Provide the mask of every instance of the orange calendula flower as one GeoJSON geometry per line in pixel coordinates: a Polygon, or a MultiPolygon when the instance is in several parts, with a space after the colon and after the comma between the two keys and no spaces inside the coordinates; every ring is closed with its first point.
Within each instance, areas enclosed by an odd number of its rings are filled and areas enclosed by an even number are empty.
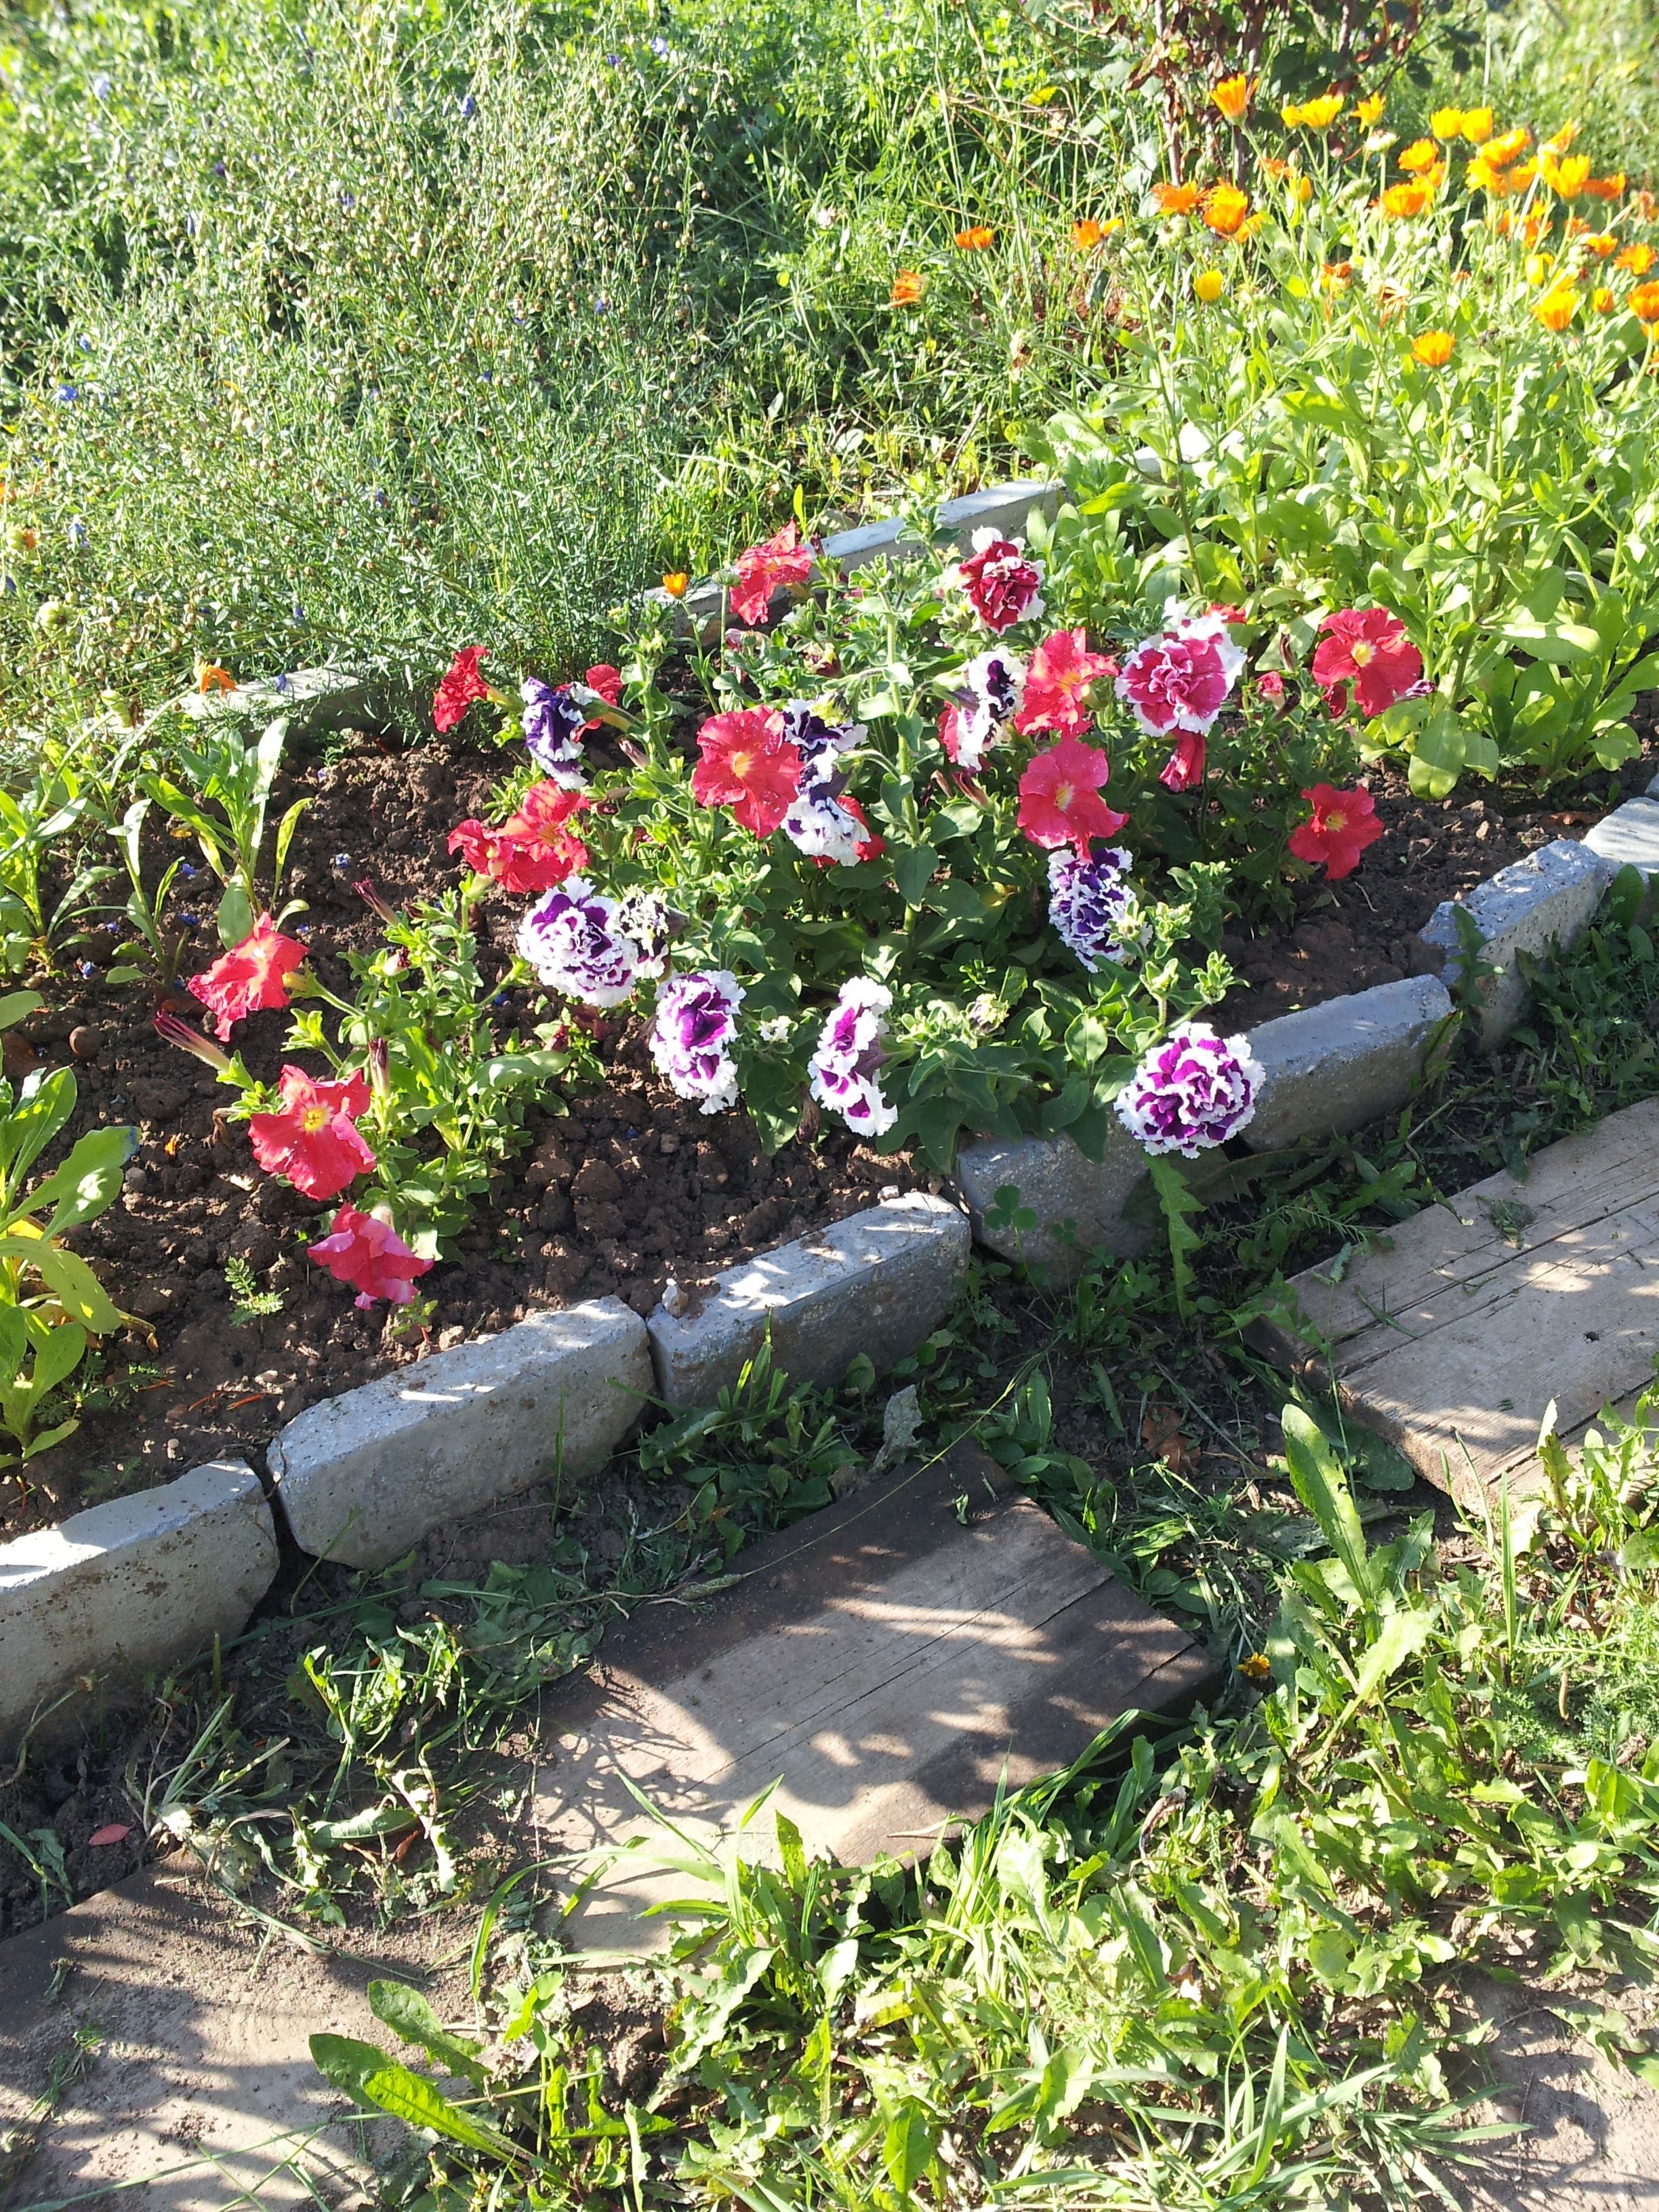
{"type": "Polygon", "coordinates": [[[1493,197],[1502,198],[1509,196],[1515,188],[1507,170],[1495,167],[1483,155],[1478,155],[1469,162],[1465,173],[1465,184],[1470,191],[1483,191],[1493,197]]]}
{"type": "Polygon", "coordinates": [[[1495,167],[1504,168],[1527,151],[1532,143],[1531,134],[1525,125],[1515,127],[1488,142],[1483,150],[1485,159],[1495,167]]]}
{"type": "Polygon", "coordinates": [[[1462,119],[1462,135],[1467,143],[1478,147],[1486,144],[1492,137],[1495,123],[1494,112],[1490,106],[1463,111],[1462,119]]]}
{"type": "Polygon", "coordinates": [[[1333,290],[1346,289],[1352,281],[1354,270],[1352,263],[1346,260],[1334,264],[1325,263],[1322,270],[1322,280],[1327,288],[1333,290]]]}
{"type": "Polygon", "coordinates": [[[1356,113],[1362,126],[1369,130],[1376,125],[1382,114],[1385,105],[1385,96],[1379,93],[1360,99],[1356,104],[1356,113]]]}
{"type": "Polygon", "coordinates": [[[1431,330],[1422,333],[1413,341],[1411,350],[1414,360],[1422,366],[1434,370],[1445,367],[1451,358],[1455,345],[1453,333],[1442,330],[1431,330]]]}
{"type": "Polygon", "coordinates": [[[1577,119],[1566,123],[1550,138],[1544,143],[1540,151],[1558,155],[1566,155],[1577,137],[1579,127],[1577,119]]]}
{"type": "Polygon", "coordinates": [[[1563,332],[1573,319],[1578,303],[1577,293],[1567,285],[1557,284],[1550,289],[1534,306],[1532,312],[1544,327],[1554,333],[1563,332]]]}
{"type": "Polygon", "coordinates": [[[1524,191],[1532,183],[1538,173],[1538,162],[1529,159],[1513,164],[1508,173],[1512,189],[1524,191]]]}
{"type": "Polygon", "coordinates": [[[1199,202],[1200,191],[1197,185],[1177,183],[1160,183],[1154,185],[1153,192],[1160,211],[1167,215],[1184,216],[1193,212],[1199,202]]]}
{"type": "Polygon", "coordinates": [[[1379,204],[1383,213],[1391,219],[1406,219],[1420,216],[1432,204],[1433,188],[1420,179],[1389,187],[1383,191],[1379,204]]]}
{"type": "Polygon", "coordinates": [[[1643,324],[1650,325],[1659,321],[1659,281],[1638,284],[1629,295],[1628,306],[1643,324]]]}
{"type": "Polygon", "coordinates": [[[672,598],[677,599],[684,598],[688,591],[690,580],[689,573],[682,570],[665,573],[660,579],[661,588],[672,598]]]}
{"type": "Polygon", "coordinates": [[[1436,110],[1431,115],[1430,127],[1435,137],[1447,143],[1462,136],[1464,118],[1461,108],[1448,107],[1436,110]]]}
{"type": "Polygon", "coordinates": [[[895,306],[905,306],[916,303],[921,298],[925,287],[925,280],[920,272],[913,269],[901,269],[894,278],[890,295],[890,303],[895,306]]]}
{"type": "Polygon", "coordinates": [[[1655,264],[1656,256],[1654,247],[1645,243],[1634,243],[1625,247],[1617,256],[1615,266],[1639,277],[1644,276],[1655,264]]]}
{"type": "Polygon", "coordinates": [[[1582,194],[1590,172],[1590,163],[1585,155],[1571,155],[1559,159],[1547,154],[1541,164],[1541,170],[1546,184],[1562,199],[1571,201],[1582,194]]]}
{"type": "Polygon", "coordinates": [[[1212,88],[1211,97],[1214,105],[1225,119],[1236,125],[1242,121],[1249,108],[1255,88],[1254,81],[1241,74],[1224,79],[1212,88]]]}
{"type": "Polygon", "coordinates": [[[1438,149],[1433,139],[1425,138],[1414,141],[1397,156],[1399,167],[1409,174],[1419,174],[1437,166],[1440,159],[1438,149]]]}
{"type": "Polygon", "coordinates": [[[1616,305],[1615,294],[1607,286],[1597,286],[1591,294],[1590,303],[1591,309],[1598,315],[1606,315],[1612,313],[1616,305]]]}
{"type": "Polygon", "coordinates": [[[1101,244],[1106,234],[1101,222],[1092,218],[1082,218],[1073,223],[1070,233],[1072,245],[1079,252],[1091,252],[1101,244]]]}
{"type": "Polygon", "coordinates": [[[1615,235],[1609,234],[1594,234],[1584,236],[1583,241],[1585,250],[1599,258],[1607,258],[1618,250],[1618,240],[1615,235]]]}
{"type": "Polygon", "coordinates": [[[957,230],[954,234],[954,242],[957,248],[963,251],[975,252],[987,250],[994,244],[996,233],[993,228],[983,226],[974,226],[957,230]]]}
{"type": "Polygon", "coordinates": [[[1250,215],[1242,222],[1235,234],[1237,240],[1243,242],[1252,239],[1260,232],[1265,222],[1265,212],[1259,210],[1250,215]]]}
{"type": "Polygon", "coordinates": [[[1621,197],[1626,188],[1626,179],[1625,172],[1620,172],[1609,176],[1599,178],[1592,176],[1586,179],[1583,189],[1586,194],[1606,202],[1611,202],[1621,197]]]}
{"type": "Polygon", "coordinates": [[[1239,232],[1249,210],[1249,195],[1224,180],[1210,187],[1202,194],[1199,204],[1203,222],[1211,231],[1219,235],[1231,237],[1239,232]]]}
{"type": "Polygon", "coordinates": [[[1194,277],[1193,287],[1195,296],[1206,305],[1213,305],[1220,299],[1224,288],[1223,274],[1218,269],[1207,268],[1199,271],[1194,277]]]}
{"type": "Polygon", "coordinates": [[[1277,157],[1263,157],[1259,165],[1262,173],[1273,181],[1280,180],[1291,174],[1291,166],[1289,161],[1277,157]]]}
{"type": "Polygon", "coordinates": [[[202,662],[198,665],[196,680],[198,693],[204,695],[213,692],[228,693],[236,690],[235,678],[221,665],[209,662],[202,662]]]}

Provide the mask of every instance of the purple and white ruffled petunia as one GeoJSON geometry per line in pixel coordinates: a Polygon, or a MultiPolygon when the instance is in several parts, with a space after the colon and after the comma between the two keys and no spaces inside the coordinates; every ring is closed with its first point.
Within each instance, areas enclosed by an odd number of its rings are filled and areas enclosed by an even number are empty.
{"type": "Polygon", "coordinates": [[[842,985],[836,1006],[826,1021],[808,1066],[811,1097],[836,1113],[859,1134],[878,1134],[891,1127],[897,1119],[896,1109],[884,1098],[875,1078],[887,1055],[882,1048],[887,1029],[883,1018],[891,1006],[891,993],[870,979],[855,975],[842,985]]]}
{"type": "Polygon", "coordinates": [[[629,999],[647,960],[637,941],[623,928],[618,903],[596,892],[584,878],[571,875],[562,886],[539,899],[523,917],[517,937],[517,949],[544,984],[592,1006],[609,1008],[629,999]]]}
{"type": "Polygon", "coordinates": [[[830,723],[810,702],[790,701],[783,709],[784,738],[798,746],[802,760],[796,795],[780,825],[796,848],[812,859],[839,865],[855,866],[872,834],[862,816],[842,802],[847,781],[836,765],[843,754],[863,741],[868,732],[863,725],[830,723]]]}
{"type": "Polygon", "coordinates": [[[550,780],[568,789],[584,788],[587,779],[581,755],[581,738],[588,716],[588,706],[598,698],[584,686],[555,687],[532,676],[521,684],[522,719],[526,746],[533,760],[550,780]]]}
{"type": "Polygon", "coordinates": [[[1181,1023],[1145,1055],[1115,1103],[1124,1128],[1152,1154],[1181,1153],[1188,1159],[1230,1140],[1252,1120],[1265,1076],[1243,1036],[1222,1040],[1206,1024],[1181,1023]]]}
{"type": "Polygon", "coordinates": [[[617,904],[616,927],[633,944],[638,955],[635,972],[638,976],[656,977],[665,973],[671,945],[685,923],[686,917],[671,908],[657,893],[642,889],[628,891],[617,904]]]}
{"type": "Polygon", "coordinates": [[[649,1042],[653,1061],[678,1097],[697,1101],[704,1115],[731,1109],[738,1103],[738,1074],[729,1050],[737,1033],[737,1012],[745,994],[734,975],[727,971],[701,971],[675,976],[659,989],[649,1042]]]}
{"type": "Polygon", "coordinates": [[[1061,939],[1089,972],[1095,973],[1101,960],[1121,962],[1125,957],[1124,933],[1134,909],[1134,894],[1127,875],[1133,855],[1123,847],[1096,847],[1085,861],[1067,847],[1050,853],[1048,866],[1049,889],[1048,919],[1061,939]]]}
{"type": "Polygon", "coordinates": [[[958,672],[961,689],[939,717],[939,734],[945,750],[954,764],[969,773],[976,773],[988,750],[1006,736],[1022,700],[1025,669],[1018,657],[1006,648],[995,647],[967,663],[958,672]]]}

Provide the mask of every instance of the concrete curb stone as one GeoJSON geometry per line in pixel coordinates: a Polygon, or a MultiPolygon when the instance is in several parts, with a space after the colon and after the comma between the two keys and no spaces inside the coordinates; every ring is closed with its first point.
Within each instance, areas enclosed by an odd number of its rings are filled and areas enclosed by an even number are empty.
{"type": "Polygon", "coordinates": [[[1351,1129],[1404,1103],[1419,1077],[1431,1036],[1453,1012],[1449,994],[1437,977],[1420,976],[1374,987],[1270,1020],[1250,1032],[1248,1041],[1266,1076],[1254,1118],[1242,1133],[1249,1149],[1262,1153],[1322,1130],[1351,1129]]]}
{"type": "Polygon", "coordinates": [[[279,1557],[271,1511],[256,1474],[244,1462],[229,1460],[208,1463],[155,1489],[87,1509],[57,1526],[22,1535],[0,1547],[0,1741],[26,1726],[33,1714],[82,1676],[121,1668],[136,1673],[189,1657],[218,1635],[237,1634],[276,1576],[279,1557]]]}
{"type": "Polygon", "coordinates": [[[564,1309],[538,1311],[497,1335],[478,1338],[313,1406],[287,1425],[268,1450],[278,1509],[302,1550],[355,1567],[384,1566],[443,1522],[510,1498],[558,1468],[577,1478],[600,1465],[635,1424],[653,1387],[644,1322],[621,1300],[608,1297],[564,1309]]]}
{"type": "Polygon", "coordinates": [[[711,1404],[763,1345],[769,1323],[776,1362],[797,1383],[837,1384],[860,1352],[884,1370],[915,1350],[951,1310],[966,1267],[970,1240],[969,1220],[945,1199],[915,1192],[864,1211],[723,1272],[696,1311],[676,1317],[659,1305],[647,1321],[659,1398],[674,1412],[711,1404]]]}
{"type": "Polygon", "coordinates": [[[1151,1231],[1125,1218],[1123,1209],[1131,1194],[1147,1179],[1146,1154],[1114,1118],[1099,1162],[1091,1160],[1068,1135],[972,1139],[958,1148],[957,1180],[969,1206],[976,1241],[1006,1260],[1042,1263],[1051,1283],[1066,1285],[1079,1278],[1091,1249],[1103,1248],[1119,1257],[1136,1257],[1154,1242],[1151,1231]],[[1036,1213],[1035,1226],[988,1228],[986,1218],[995,1207],[998,1191],[1009,1186],[1018,1190],[1019,1207],[1036,1213]]]}
{"type": "MultiPolygon", "coordinates": [[[[1587,842],[1558,840],[1500,870],[1461,902],[1480,933],[1486,955],[1501,971],[1482,988],[1482,1042],[1489,1051],[1503,1041],[1519,1018],[1525,1004],[1525,987],[1515,958],[1521,951],[1538,955],[1552,944],[1569,947],[1589,921],[1618,866],[1587,842]]],[[[1442,977],[1449,986],[1462,969],[1455,902],[1443,901],[1419,933],[1420,940],[1444,954],[1442,977]]]]}

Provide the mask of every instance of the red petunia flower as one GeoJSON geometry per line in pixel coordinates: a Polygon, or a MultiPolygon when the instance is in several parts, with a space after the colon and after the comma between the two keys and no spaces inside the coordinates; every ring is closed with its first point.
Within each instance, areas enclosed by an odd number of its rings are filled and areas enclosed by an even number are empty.
{"type": "Polygon", "coordinates": [[[1043,609],[1040,592],[1043,574],[1042,567],[1027,557],[1021,546],[989,529],[975,532],[973,554],[959,564],[958,573],[973,611],[988,628],[999,635],[1023,620],[1039,615],[1043,609]]]}
{"type": "Polygon", "coordinates": [[[1279,701],[1285,696],[1285,684],[1282,675],[1273,671],[1267,671],[1255,678],[1255,690],[1261,697],[1272,701],[1279,701]]]}
{"type": "Polygon", "coordinates": [[[489,687],[480,672],[480,663],[487,649],[480,646],[458,650],[450,667],[438,686],[433,702],[434,729],[441,733],[449,731],[462,720],[471,702],[489,696],[489,687]]]}
{"type": "Polygon", "coordinates": [[[772,538],[742,552],[738,558],[738,581],[729,598],[732,611],[744,626],[756,627],[765,620],[774,592],[781,587],[797,588],[805,585],[811,574],[813,557],[811,547],[802,543],[796,524],[792,520],[772,538]]]}
{"type": "Polygon", "coordinates": [[[1185,792],[1197,787],[1202,782],[1206,753],[1206,737],[1203,733],[1185,732],[1179,737],[1175,750],[1160,774],[1159,781],[1172,792],[1185,792]]]}
{"type": "Polygon", "coordinates": [[[302,943],[281,933],[268,912],[259,915],[248,936],[202,974],[188,979],[187,988],[216,1017],[216,1033],[222,1042],[229,1040],[234,1022],[256,1011],[286,1008],[289,1003],[285,978],[305,962],[307,951],[302,943]]]}
{"type": "Polygon", "coordinates": [[[1085,696],[1091,685],[1118,674],[1118,663],[1111,657],[1088,650],[1085,629],[1054,633],[1037,645],[1027,666],[1021,707],[1015,718],[1015,728],[1023,735],[1048,729],[1064,736],[1079,738],[1092,726],[1093,714],[1085,696]]]}
{"type": "Polygon", "coordinates": [[[1383,824],[1377,819],[1372,794],[1362,786],[1343,791],[1326,783],[1304,789],[1301,795],[1313,807],[1312,819],[1294,830],[1288,841],[1290,851],[1298,859],[1325,866],[1328,880],[1339,880],[1351,874],[1364,851],[1383,835],[1383,824]]]}
{"type": "Polygon", "coordinates": [[[374,1170],[376,1157],[356,1129],[354,1120],[369,1104],[370,1085],[362,1073],[343,1080],[316,1080],[298,1067],[284,1064],[278,1083],[283,1109],[280,1113],[251,1115],[249,1127],[254,1157],[263,1171],[284,1177],[306,1196],[320,1200],[337,1197],[359,1174],[374,1170]]]}
{"type": "Polygon", "coordinates": [[[621,671],[612,664],[599,664],[587,668],[583,680],[587,688],[592,690],[606,703],[614,706],[620,702],[622,680],[621,671]]]}
{"type": "Polygon", "coordinates": [[[1098,793],[1110,775],[1106,752],[1084,744],[1073,736],[1064,735],[1047,751],[1033,757],[1019,781],[1018,827],[1037,846],[1053,850],[1070,842],[1086,860],[1093,838],[1113,836],[1129,818],[1108,806],[1098,793]]]}
{"type": "Polygon", "coordinates": [[[745,708],[729,711],[705,720],[697,735],[702,757],[692,775],[692,795],[702,806],[729,804],[735,819],[758,837],[766,838],[780,826],[798,790],[803,760],[798,747],[783,736],[783,716],[774,709],[745,708]]]}
{"type": "Polygon", "coordinates": [[[336,1212],[329,1236],[309,1247],[308,1256],[332,1276],[358,1290],[356,1306],[367,1310],[380,1298],[402,1305],[413,1300],[413,1280],[431,1268],[434,1261],[417,1256],[380,1217],[343,1204],[336,1212]]]}
{"type": "Polygon", "coordinates": [[[588,864],[589,851],[582,839],[567,826],[571,817],[588,808],[588,794],[544,781],[529,787],[517,811],[499,828],[490,828],[474,817],[461,822],[449,836],[447,850],[462,852],[470,867],[512,894],[551,890],[588,864]]]}
{"type": "Polygon", "coordinates": [[[1333,611],[1323,617],[1312,665],[1313,676],[1325,690],[1328,707],[1334,715],[1346,711],[1348,682],[1352,681],[1356,707],[1368,718],[1378,715],[1413,690],[1423,677],[1423,659],[1397,617],[1385,608],[1333,611]]]}

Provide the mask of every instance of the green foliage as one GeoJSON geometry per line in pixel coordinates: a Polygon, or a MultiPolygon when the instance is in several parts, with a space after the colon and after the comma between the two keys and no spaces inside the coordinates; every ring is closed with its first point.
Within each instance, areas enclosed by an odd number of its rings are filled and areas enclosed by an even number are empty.
{"type": "MultiPolygon", "coordinates": [[[[1480,1551],[1441,1561],[1426,1519],[1370,1547],[1340,1461],[1298,1407],[1284,1412],[1292,1478],[1309,1508],[1318,1556],[1282,1557],[1261,1699],[1160,1741],[1121,1722],[1066,1774],[1015,1794],[913,1869],[809,1863],[792,1824],[777,1816],[775,1850],[709,1853],[680,1834],[664,1855],[689,1885],[667,1976],[664,2061],[642,2106],[609,2088],[554,1960],[497,1996],[502,2068],[482,2107],[515,2148],[462,2158],[441,2143],[418,2175],[428,2203],[460,2207],[488,2179],[512,2201],[570,2204],[611,2177],[626,2134],[638,2200],[881,2206],[1040,2191],[1044,2203],[1150,2212],[1244,2200],[1267,2209],[1322,2202],[1443,2203],[1449,2177],[1504,2130],[1471,2128],[1457,2088],[1482,2032],[1458,2001],[1459,1976],[1472,1965],[1525,1959],[1536,1971],[1646,1972],[1659,1950],[1659,1747],[1608,1758],[1562,1719],[1561,1637],[1587,1606],[1612,1635],[1652,1614],[1659,1557],[1650,1558],[1653,1407],[1589,1445],[1579,1474],[1555,1445],[1548,1502],[1499,1521],[1480,1551]],[[533,2185],[514,2181],[532,2158],[545,2162],[533,2185]]],[[[1639,2038],[1617,2030],[1609,2047],[1651,2071],[1639,2038]]]]}

